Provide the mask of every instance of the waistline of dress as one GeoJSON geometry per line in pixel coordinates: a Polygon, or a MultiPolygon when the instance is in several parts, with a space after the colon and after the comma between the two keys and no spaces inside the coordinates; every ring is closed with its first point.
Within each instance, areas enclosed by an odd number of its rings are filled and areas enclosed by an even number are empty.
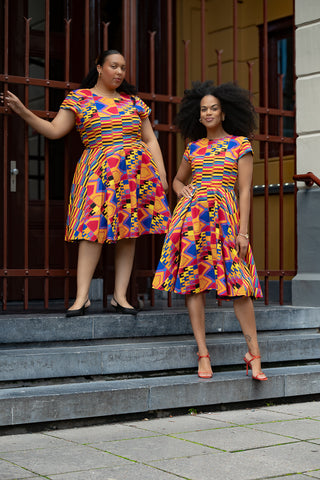
{"type": "Polygon", "coordinates": [[[126,142],[108,144],[95,146],[86,146],[84,147],[84,151],[88,151],[92,152],[99,151],[111,150],[113,152],[124,150],[126,150],[126,151],[139,149],[145,145],[144,143],[140,141],[135,141],[137,142],[132,142],[124,143],[126,142]]]}
{"type": "Polygon", "coordinates": [[[198,193],[199,194],[203,192],[204,193],[209,194],[207,193],[216,194],[224,194],[224,192],[235,192],[234,187],[232,186],[226,186],[218,185],[220,186],[210,185],[203,185],[199,186],[196,184],[191,184],[192,187],[194,187],[194,193],[198,193]]]}

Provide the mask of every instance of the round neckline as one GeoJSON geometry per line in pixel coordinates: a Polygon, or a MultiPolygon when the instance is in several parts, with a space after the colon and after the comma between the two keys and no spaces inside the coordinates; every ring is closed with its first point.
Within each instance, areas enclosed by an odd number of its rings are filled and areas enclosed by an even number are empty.
{"type": "Polygon", "coordinates": [[[92,90],[90,90],[91,94],[96,97],[101,98],[108,101],[118,101],[122,99],[121,95],[120,93],[120,97],[108,97],[94,93],[92,90]]]}
{"type": "Polygon", "coordinates": [[[210,139],[206,137],[206,138],[208,141],[208,143],[212,142],[216,142],[220,140],[223,140],[227,138],[231,138],[231,135],[227,134],[229,135],[227,135],[220,137],[212,139],[210,139]]]}

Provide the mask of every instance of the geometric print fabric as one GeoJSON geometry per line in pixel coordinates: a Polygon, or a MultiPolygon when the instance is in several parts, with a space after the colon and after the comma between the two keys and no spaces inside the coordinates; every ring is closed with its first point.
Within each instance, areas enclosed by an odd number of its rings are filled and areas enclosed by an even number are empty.
{"type": "Polygon", "coordinates": [[[194,188],[194,193],[191,199],[181,198],[176,207],[164,243],[160,260],[153,282],[153,288],[183,294],[203,292],[214,289],[218,297],[226,299],[240,296],[263,297],[250,245],[244,262],[238,257],[236,249],[236,237],[239,231],[239,211],[234,188],[237,179],[238,159],[253,150],[247,138],[229,136],[211,141],[205,138],[189,143],[182,159],[191,165],[192,177],[191,184],[194,188]]]}
{"type": "Polygon", "coordinates": [[[65,237],[66,241],[86,240],[102,243],[113,243],[122,238],[135,238],[148,233],[165,233],[171,217],[167,201],[156,166],[146,145],[141,139],[141,119],[147,118],[150,113],[149,107],[138,97],[121,94],[121,98],[109,99],[95,95],[88,89],[80,89],[70,93],[59,108],[72,110],[75,114],[76,126],[85,148],[76,168],[71,188],[65,237]]]}

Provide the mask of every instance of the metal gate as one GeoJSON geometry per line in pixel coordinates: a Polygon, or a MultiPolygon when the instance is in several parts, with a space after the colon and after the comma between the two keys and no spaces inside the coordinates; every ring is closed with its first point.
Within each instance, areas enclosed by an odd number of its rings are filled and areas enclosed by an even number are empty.
{"type": "MultiPolygon", "coordinates": [[[[183,88],[189,88],[191,80],[206,79],[209,62],[216,76],[216,83],[221,83],[225,66],[223,45],[208,45],[208,27],[206,20],[210,8],[215,6],[216,1],[193,0],[199,14],[199,29],[198,48],[200,59],[200,70],[197,78],[192,78],[190,63],[194,61],[189,38],[177,38],[176,25],[179,19],[179,0],[124,0],[120,2],[109,2],[105,0],[4,0],[1,15],[0,40],[4,54],[0,67],[1,91],[13,90],[36,113],[43,118],[52,119],[67,92],[78,87],[100,49],[117,48],[123,52],[128,62],[128,81],[138,86],[139,94],[152,108],[151,120],[159,138],[167,168],[169,183],[169,202],[172,208],[176,201],[171,188],[177,165],[176,155],[182,144],[172,123],[180,100],[177,67],[183,71],[183,88]],[[182,43],[183,56],[176,54],[182,43]],[[31,18],[32,8],[35,18],[31,18]]],[[[0,134],[3,156],[0,178],[3,188],[0,218],[2,229],[0,266],[2,309],[6,311],[14,300],[27,311],[32,299],[42,300],[45,309],[49,309],[51,300],[63,297],[65,308],[75,291],[76,259],[75,246],[63,242],[64,223],[73,168],[81,150],[79,139],[72,133],[64,141],[50,142],[33,132],[4,105],[0,107],[0,134]]],[[[284,78],[289,73],[276,71],[277,85],[272,85],[272,93],[276,98],[275,102],[270,100],[270,51],[274,34],[276,48],[288,48],[282,41],[283,31],[291,31],[292,41],[291,49],[294,54],[293,17],[287,19],[283,28],[275,32],[275,23],[268,21],[268,0],[256,0],[261,3],[263,17],[260,27],[260,101],[256,108],[260,121],[260,129],[255,138],[259,145],[259,161],[263,168],[263,182],[254,185],[252,198],[253,210],[252,219],[259,211],[259,219],[251,222],[251,234],[255,249],[262,247],[256,243],[258,234],[264,251],[263,258],[257,265],[264,286],[265,304],[269,303],[269,286],[271,280],[276,283],[279,304],[284,303],[284,281],[296,274],[296,251],[293,266],[286,267],[284,225],[287,194],[295,206],[295,191],[292,183],[285,180],[284,170],[286,157],[295,154],[294,106],[289,105],[284,94],[284,78]],[[273,224],[270,218],[270,205],[277,213],[277,239],[269,239],[273,224]],[[270,156],[278,160],[271,166],[278,168],[278,182],[270,184],[270,156]],[[277,244],[277,264],[270,260],[270,248],[277,244]]],[[[141,240],[138,247],[131,285],[132,296],[148,290],[153,305],[154,300],[150,284],[160,254],[163,238],[152,237],[141,240]]],[[[243,70],[244,61],[239,59],[239,1],[233,0],[230,7],[232,11],[232,80],[239,81],[239,64],[243,70]]],[[[112,247],[107,246],[96,275],[104,279],[104,304],[111,287],[109,279],[112,273],[112,247]]],[[[245,62],[247,71],[247,84],[242,86],[252,91],[255,80],[253,62],[249,59],[245,62]]],[[[296,233],[295,221],[296,213],[293,209],[292,226],[295,241],[296,233]]],[[[171,306],[171,295],[167,302],[171,306]]]]}

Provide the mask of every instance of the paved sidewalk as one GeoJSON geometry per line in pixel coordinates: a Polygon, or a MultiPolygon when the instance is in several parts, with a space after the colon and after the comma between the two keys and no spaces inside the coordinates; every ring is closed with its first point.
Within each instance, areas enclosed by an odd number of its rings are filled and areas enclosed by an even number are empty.
{"type": "Polygon", "coordinates": [[[41,433],[7,435],[0,437],[0,480],[37,479],[42,478],[56,480],[172,480],[182,479],[193,480],[231,480],[274,479],[290,480],[320,478],[320,401],[283,405],[170,417],[166,418],[123,422],[114,424],[45,431],[41,433]]]}

